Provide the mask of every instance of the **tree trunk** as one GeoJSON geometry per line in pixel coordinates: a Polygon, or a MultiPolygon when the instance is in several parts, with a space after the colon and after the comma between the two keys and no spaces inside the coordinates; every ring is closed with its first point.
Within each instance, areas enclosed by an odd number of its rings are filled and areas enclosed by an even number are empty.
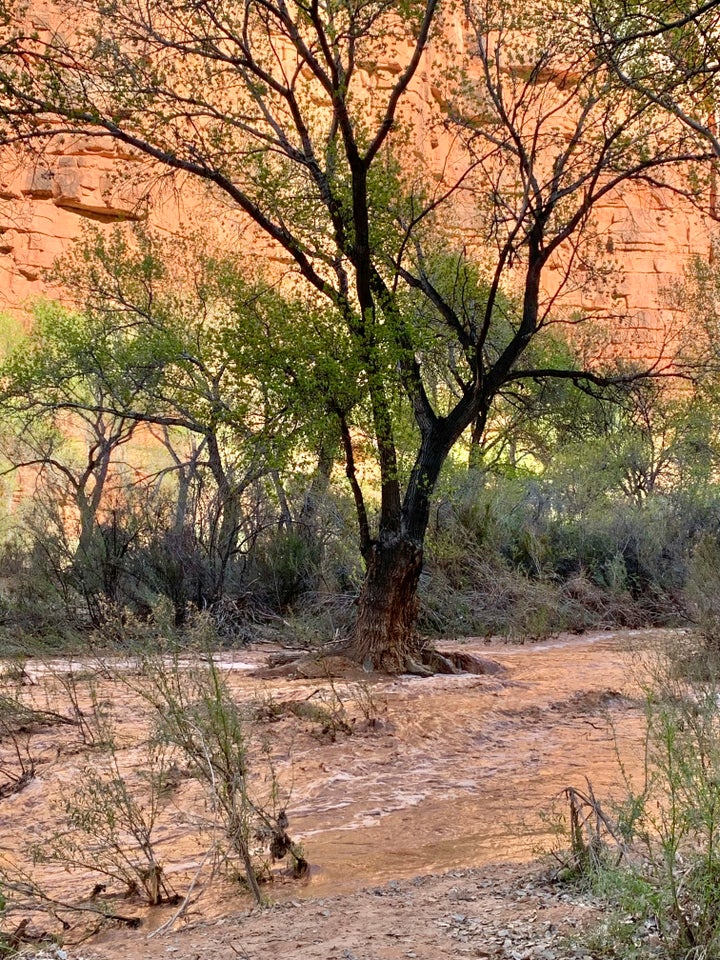
{"type": "Polygon", "coordinates": [[[211,550],[210,564],[212,575],[211,602],[220,599],[223,593],[226,572],[237,546],[242,514],[240,493],[225,470],[217,437],[213,432],[206,433],[208,464],[217,488],[217,501],[214,520],[214,535],[211,550]]]}
{"type": "Polygon", "coordinates": [[[385,533],[372,547],[367,560],[367,571],[359,599],[359,611],[352,646],[353,656],[368,670],[380,670],[393,673],[417,670],[421,659],[421,643],[415,628],[418,607],[417,588],[422,567],[423,551],[421,546],[400,534],[385,533]]]}

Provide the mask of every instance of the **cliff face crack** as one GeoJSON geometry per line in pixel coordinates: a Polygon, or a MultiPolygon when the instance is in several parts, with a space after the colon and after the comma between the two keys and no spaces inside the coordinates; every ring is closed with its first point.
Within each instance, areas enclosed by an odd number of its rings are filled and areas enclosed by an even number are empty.
{"type": "Polygon", "coordinates": [[[143,216],[137,211],[120,208],[88,206],[82,203],[64,200],[56,200],[53,205],[99,223],[113,223],[142,220],[143,216]]]}

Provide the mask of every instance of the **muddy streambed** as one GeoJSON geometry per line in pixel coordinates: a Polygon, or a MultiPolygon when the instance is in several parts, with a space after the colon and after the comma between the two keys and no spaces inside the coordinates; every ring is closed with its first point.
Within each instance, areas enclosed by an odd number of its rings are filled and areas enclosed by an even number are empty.
{"type": "MultiPolygon", "coordinates": [[[[301,842],[312,868],[305,881],[276,881],[267,892],[276,902],[349,893],[373,885],[456,869],[531,859],[552,842],[545,812],[566,785],[583,786],[588,776],[598,798],[621,797],[623,789],[618,753],[629,772],[642,770],[643,709],[635,678],[637,651],[668,635],[665,631],[597,634],[519,646],[469,641],[460,648],[488,659],[500,669],[486,675],[380,678],[356,681],[252,677],[251,670],[267,661],[265,649],[218,656],[234,696],[252,718],[252,755],[258,797],[268,787],[266,754],[270,754],[294,840],[301,842]],[[335,729],[275,706],[300,701],[337,711],[343,722],[335,729]]],[[[20,870],[28,866],[29,844],[41,843],[61,820],[58,804],[92,767],[102,768],[100,747],[84,744],[75,727],[47,725],[30,729],[23,742],[36,770],[22,790],[0,800],[0,855],[20,870]]],[[[168,879],[180,894],[196,876],[189,917],[218,917],[250,905],[227,875],[200,868],[212,834],[212,815],[194,784],[181,778],[161,797],[154,837],[168,879]]],[[[83,710],[94,699],[114,724],[118,767],[141,784],[149,727],[135,692],[122,678],[133,674],[133,663],[116,661],[107,674],[95,660],[72,665],[83,710]]],[[[29,663],[25,664],[21,695],[49,709],[68,712],[61,675],[69,665],[29,663]]],[[[87,866],[68,871],[62,863],[39,867],[38,880],[60,900],[76,902],[88,896],[96,880],[87,866]]],[[[145,915],[145,930],[161,925],[172,911],[164,908],[145,915]]],[[[4,738],[0,762],[9,765],[16,747],[4,738]]],[[[144,914],[137,902],[130,912],[144,914]]]]}

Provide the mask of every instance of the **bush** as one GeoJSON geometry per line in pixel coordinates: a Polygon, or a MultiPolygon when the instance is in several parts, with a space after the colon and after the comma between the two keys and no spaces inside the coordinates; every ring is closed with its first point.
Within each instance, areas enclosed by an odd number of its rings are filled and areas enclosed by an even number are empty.
{"type": "Polygon", "coordinates": [[[689,614],[703,638],[708,649],[720,653],[720,544],[716,535],[705,534],[701,539],[694,552],[690,563],[686,588],[687,607],[689,614]]]}
{"type": "Polygon", "coordinates": [[[175,902],[179,899],[166,880],[161,860],[156,849],[154,834],[167,767],[165,752],[150,744],[143,777],[133,785],[120,768],[115,750],[111,747],[105,757],[79,770],[74,786],[64,791],[56,804],[56,819],[62,824],[57,831],[32,848],[34,863],[62,863],[66,869],[76,868],[97,873],[106,881],[112,879],[124,884],[127,895],[141,894],[149,905],[158,905],[164,902],[175,902]]]}
{"type": "MultiPolygon", "coordinates": [[[[432,510],[420,589],[420,628],[429,635],[501,635],[539,637],[558,632],[622,626],[633,627],[703,621],[707,634],[718,632],[717,594],[711,586],[719,560],[711,552],[720,532],[720,491],[713,487],[665,489],[641,499],[627,497],[576,466],[571,475],[559,459],[541,475],[508,477],[478,471],[449,473],[432,510]]],[[[0,602],[0,622],[9,634],[46,633],[50,642],[78,646],[77,636],[100,626],[106,635],[114,622],[149,619],[162,597],[171,602],[175,627],[183,630],[194,609],[210,611],[223,644],[245,643],[261,630],[305,646],[349,635],[352,629],[355,599],[362,583],[363,565],[356,544],[351,502],[343,489],[327,488],[313,511],[303,513],[300,487],[284,518],[263,484],[256,484],[244,505],[237,549],[232,556],[219,558],[213,546],[213,506],[197,501],[180,525],[171,497],[161,492],[132,495],[126,512],[112,511],[98,524],[97,535],[83,556],[74,551],[57,509],[45,503],[32,520],[33,538],[11,538],[0,558],[0,575],[6,570],[0,602]]]]}
{"type": "Polygon", "coordinates": [[[615,808],[614,820],[605,819],[610,831],[583,833],[588,823],[596,824],[599,804],[582,821],[578,819],[577,791],[572,791],[567,828],[570,849],[568,877],[580,878],[615,906],[602,928],[603,954],[616,957],[653,956],[661,955],[684,960],[691,958],[720,959],[720,689],[716,675],[711,682],[692,682],[678,676],[675,656],[662,655],[652,659],[646,702],[645,779],[637,790],[629,782],[626,800],[615,808]],[[623,857],[611,855],[608,832],[615,852],[620,849],[623,857]]]}
{"type": "Polygon", "coordinates": [[[685,619],[688,563],[698,537],[720,524],[720,500],[679,493],[672,496],[658,495],[638,503],[603,496],[597,503],[585,505],[583,514],[574,513],[553,478],[510,479],[485,477],[483,481],[472,477],[447,493],[434,513],[428,537],[426,567],[421,586],[421,625],[428,632],[540,636],[557,631],[618,626],[632,627],[676,623],[685,619]]]}
{"type": "Polygon", "coordinates": [[[157,740],[178,751],[195,779],[202,785],[221,824],[231,853],[239,858],[249,888],[257,903],[264,903],[258,879],[262,869],[253,858],[254,840],[269,842],[272,856],[279,859],[290,853],[296,875],[302,875],[308,867],[300,848],[291,841],[286,830],[288,823],[268,747],[263,752],[266,765],[266,797],[257,798],[250,784],[250,748],[248,728],[244,717],[231,695],[224,678],[209,649],[203,655],[182,659],[178,650],[170,647],[160,657],[142,652],[142,681],[137,690],[155,714],[157,740]]]}

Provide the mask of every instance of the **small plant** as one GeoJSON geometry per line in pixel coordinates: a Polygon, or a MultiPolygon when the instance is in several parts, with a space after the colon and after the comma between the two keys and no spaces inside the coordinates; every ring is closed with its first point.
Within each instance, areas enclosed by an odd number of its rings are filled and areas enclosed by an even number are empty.
{"type": "Polygon", "coordinates": [[[616,867],[626,853],[625,843],[618,828],[604,811],[593,790],[591,783],[587,779],[587,789],[583,790],[569,786],[563,792],[568,805],[570,829],[571,851],[574,868],[578,876],[584,877],[598,873],[614,858],[616,867]]]}
{"type": "Polygon", "coordinates": [[[677,955],[693,951],[708,957],[720,957],[720,716],[716,684],[693,685],[667,680],[656,699],[649,700],[648,709],[648,756],[651,773],[651,792],[646,804],[640,837],[647,851],[647,875],[662,897],[663,905],[661,933],[677,955]]]}
{"type": "Polygon", "coordinates": [[[349,693],[361,715],[365,724],[368,729],[378,726],[380,709],[371,685],[366,681],[360,681],[354,683],[349,686],[349,693]]]}
{"type": "Polygon", "coordinates": [[[88,747],[96,746],[107,739],[105,729],[106,721],[97,696],[97,689],[94,676],[87,679],[89,706],[83,706],[80,688],[81,679],[71,665],[68,670],[57,670],[53,672],[55,682],[65,696],[83,742],[88,747]]]}
{"type": "Polygon", "coordinates": [[[21,685],[30,682],[26,668],[27,662],[25,657],[16,657],[9,660],[0,673],[0,680],[5,684],[21,685]]]}
{"type": "Polygon", "coordinates": [[[7,693],[0,694],[0,799],[22,790],[35,777],[36,759],[31,748],[33,731],[48,726],[73,724],[73,720],[52,710],[39,708],[26,700],[21,691],[21,686],[14,689],[9,688],[7,693]]]}
{"type": "Polygon", "coordinates": [[[9,758],[4,749],[0,765],[0,799],[4,799],[12,794],[20,792],[35,776],[36,762],[30,750],[30,738],[26,735],[20,734],[14,731],[8,732],[0,723],[0,735],[3,741],[3,748],[9,740],[9,758]]]}
{"type": "Polygon", "coordinates": [[[297,707],[294,711],[298,716],[304,716],[318,724],[323,736],[328,738],[331,742],[335,742],[339,734],[351,735],[353,731],[352,725],[348,716],[344,700],[333,679],[328,676],[328,686],[317,689],[312,695],[312,703],[310,698],[304,702],[305,710],[301,712],[297,707]]]}
{"type": "Polygon", "coordinates": [[[191,773],[206,788],[212,808],[220,820],[229,848],[240,860],[249,889],[258,905],[264,902],[258,879],[260,871],[254,860],[254,840],[269,839],[276,856],[281,848],[293,858],[296,872],[304,872],[307,866],[301,851],[287,836],[287,815],[278,806],[278,783],[269,756],[269,751],[265,751],[270,784],[270,803],[259,803],[253,795],[250,784],[250,741],[244,717],[231,695],[223,675],[210,654],[184,663],[175,652],[167,657],[144,658],[144,684],[138,690],[155,711],[158,740],[179,750],[191,773]]]}
{"type": "MultiPolygon", "coordinates": [[[[127,895],[141,894],[147,903],[153,906],[177,900],[177,896],[166,880],[153,837],[167,765],[165,750],[159,744],[149,744],[147,754],[147,774],[134,789],[120,768],[114,743],[110,743],[107,752],[103,757],[78,772],[75,786],[62,794],[56,805],[61,826],[53,834],[34,846],[31,851],[35,863],[62,863],[67,867],[91,870],[107,880],[114,880],[123,884],[127,895]]],[[[96,890],[104,889],[104,884],[98,884],[96,890]]]]}
{"type": "Polygon", "coordinates": [[[545,820],[550,823],[560,842],[560,847],[552,852],[559,867],[557,875],[559,879],[593,886],[601,873],[610,868],[617,868],[628,855],[628,848],[620,825],[607,814],[595,794],[591,782],[586,778],[586,788],[568,786],[561,792],[565,807],[559,811],[554,807],[552,816],[546,815],[545,820]]]}
{"type": "Polygon", "coordinates": [[[606,917],[603,937],[616,943],[615,953],[608,950],[605,955],[623,957],[640,956],[652,946],[643,939],[660,943],[666,956],[678,958],[720,959],[720,690],[715,682],[692,682],[678,677],[675,665],[666,658],[653,663],[652,676],[647,688],[647,721],[644,782],[639,792],[628,783],[628,795],[612,820],[603,812],[592,791],[566,790],[569,807],[568,830],[570,852],[566,857],[562,879],[582,878],[614,904],[617,912],[606,917]],[[646,939],[637,932],[641,929],[649,933],[646,939]],[[617,915],[627,918],[616,924],[617,915]]]}

